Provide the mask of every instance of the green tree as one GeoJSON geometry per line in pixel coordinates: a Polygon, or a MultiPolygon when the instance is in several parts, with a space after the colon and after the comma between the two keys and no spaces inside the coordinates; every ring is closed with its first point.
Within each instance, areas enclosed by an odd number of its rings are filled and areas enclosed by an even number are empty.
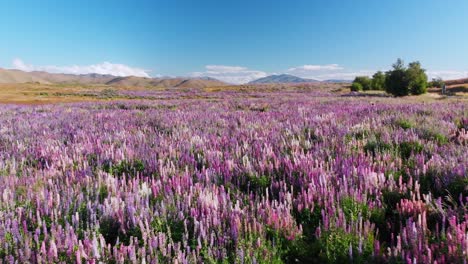
{"type": "Polygon", "coordinates": [[[393,69],[386,72],[385,84],[386,92],[391,94],[395,96],[405,96],[409,94],[408,84],[406,76],[406,68],[403,60],[399,58],[396,63],[392,64],[393,69]]]}
{"type": "Polygon", "coordinates": [[[427,89],[427,81],[428,79],[424,69],[421,66],[420,62],[416,61],[409,64],[409,66],[406,72],[406,76],[409,88],[410,93],[414,95],[418,95],[426,93],[427,89]]]}
{"type": "Polygon", "coordinates": [[[431,82],[428,85],[429,87],[433,87],[442,88],[445,83],[442,79],[442,78],[438,77],[440,78],[433,78],[431,82]]]}
{"type": "Polygon", "coordinates": [[[361,91],[363,90],[363,86],[359,83],[355,82],[353,82],[351,86],[351,91],[361,91]]]}
{"type": "Polygon", "coordinates": [[[362,86],[363,90],[371,90],[372,86],[372,81],[369,77],[365,76],[357,76],[353,82],[354,83],[358,83],[362,86]]]}
{"type": "Polygon", "coordinates": [[[373,75],[372,82],[372,89],[375,90],[385,90],[385,75],[383,72],[379,71],[373,75]]]}
{"type": "Polygon", "coordinates": [[[395,96],[405,96],[411,94],[417,95],[425,93],[427,90],[427,76],[424,69],[421,66],[420,62],[416,61],[409,64],[406,68],[402,59],[398,59],[396,63],[393,65],[393,69],[387,72],[386,71],[385,86],[385,90],[389,93],[395,96]]]}

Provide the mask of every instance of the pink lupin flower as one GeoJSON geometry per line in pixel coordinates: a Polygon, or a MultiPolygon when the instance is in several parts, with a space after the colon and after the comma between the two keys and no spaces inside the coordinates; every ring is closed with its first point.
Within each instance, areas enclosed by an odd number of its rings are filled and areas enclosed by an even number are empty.
{"type": "Polygon", "coordinates": [[[49,259],[56,260],[58,257],[57,247],[55,242],[56,241],[52,240],[51,239],[48,253],[49,259]]]}

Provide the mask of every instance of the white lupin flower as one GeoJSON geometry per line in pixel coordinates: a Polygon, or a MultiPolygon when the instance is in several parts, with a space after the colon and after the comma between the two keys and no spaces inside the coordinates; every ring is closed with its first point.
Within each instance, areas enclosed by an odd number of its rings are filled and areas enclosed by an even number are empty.
{"type": "Polygon", "coordinates": [[[146,197],[150,195],[151,193],[151,189],[149,188],[147,183],[145,181],[141,186],[139,192],[139,193],[142,197],[146,197]]]}
{"type": "Polygon", "coordinates": [[[92,242],[93,248],[92,246],[93,250],[93,254],[95,258],[96,257],[98,260],[100,257],[98,246],[98,242],[95,234],[93,237],[93,244],[92,242]]]}

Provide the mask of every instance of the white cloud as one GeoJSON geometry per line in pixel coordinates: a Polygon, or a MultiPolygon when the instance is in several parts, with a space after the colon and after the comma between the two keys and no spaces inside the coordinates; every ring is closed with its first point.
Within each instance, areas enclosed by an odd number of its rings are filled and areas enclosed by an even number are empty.
{"type": "Polygon", "coordinates": [[[355,71],[351,70],[347,70],[343,67],[337,64],[328,64],[324,65],[305,65],[293,67],[288,69],[287,72],[288,73],[299,77],[311,79],[320,80],[320,81],[334,79],[347,80],[351,80],[358,76],[370,76],[376,71],[366,70],[355,71]]]}
{"type": "Polygon", "coordinates": [[[291,72],[300,72],[304,73],[307,72],[326,71],[331,71],[342,70],[343,68],[337,64],[329,64],[327,65],[305,65],[291,68],[286,71],[291,72]]]}
{"type": "Polygon", "coordinates": [[[428,74],[429,79],[436,78],[441,78],[445,80],[452,80],[457,79],[468,78],[468,71],[463,71],[447,70],[444,70],[440,71],[427,71],[427,76],[428,74]]]}
{"type": "Polygon", "coordinates": [[[233,66],[215,65],[208,65],[204,67],[208,70],[208,72],[224,73],[237,72],[248,70],[246,69],[248,68],[237,66],[233,66]]]}
{"type": "Polygon", "coordinates": [[[267,73],[262,71],[252,70],[245,67],[237,66],[212,65],[205,66],[206,71],[202,72],[194,72],[190,74],[193,77],[208,77],[215,78],[222,81],[235,84],[240,84],[247,83],[254,80],[268,76],[267,73]]]}
{"type": "Polygon", "coordinates": [[[371,76],[377,71],[369,70],[361,70],[359,71],[344,71],[332,73],[323,73],[315,75],[313,78],[319,80],[329,80],[333,79],[338,80],[352,80],[357,76],[371,76]]]}
{"type": "Polygon", "coordinates": [[[148,73],[150,71],[139,68],[135,68],[122,64],[114,64],[109,62],[105,62],[98,64],[82,66],[75,65],[69,66],[57,66],[53,65],[41,66],[37,66],[24,63],[21,59],[14,59],[12,63],[13,68],[16,69],[29,72],[32,71],[43,71],[51,73],[79,74],[88,74],[92,73],[103,74],[107,74],[117,76],[129,76],[146,77],[150,77],[148,73]]]}

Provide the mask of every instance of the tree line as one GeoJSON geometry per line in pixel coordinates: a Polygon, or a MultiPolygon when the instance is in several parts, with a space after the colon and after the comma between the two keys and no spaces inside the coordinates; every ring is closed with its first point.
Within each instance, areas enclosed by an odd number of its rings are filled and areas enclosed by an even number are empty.
{"type": "Polygon", "coordinates": [[[418,61],[409,63],[406,67],[402,59],[398,59],[392,66],[392,69],[384,73],[381,71],[376,72],[371,78],[364,76],[360,76],[356,77],[351,86],[352,91],[383,90],[390,94],[397,96],[418,95],[426,93],[428,86],[441,87],[444,82],[440,79],[435,79],[429,83],[428,78],[426,74],[426,70],[422,68],[421,63],[418,61]]]}

